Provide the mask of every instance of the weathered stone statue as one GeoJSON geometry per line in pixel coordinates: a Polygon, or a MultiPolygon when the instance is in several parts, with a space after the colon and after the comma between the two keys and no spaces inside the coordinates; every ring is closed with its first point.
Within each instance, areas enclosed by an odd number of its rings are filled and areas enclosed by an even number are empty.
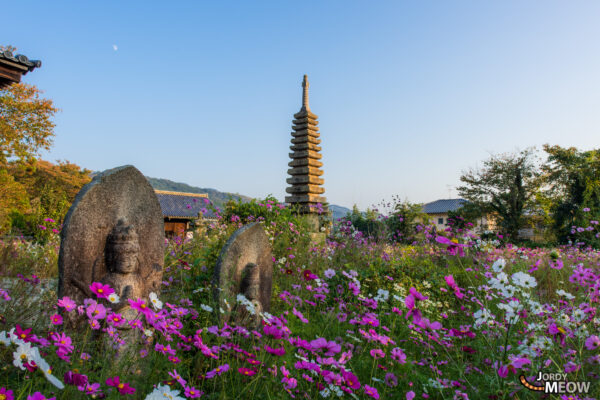
{"type": "Polygon", "coordinates": [[[270,305],[272,286],[272,274],[273,266],[271,245],[263,228],[259,223],[252,223],[237,230],[228,240],[221,252],[216,266],[213,283],[215,287],[215,298],[220,307],[225,311],[224,320],[228,322],[232,320],[238,324],[255,326],[259,324],[261,319],[260,314],[270,311],[270,305]]]}
{"type": "MultiPolygon", "coordinates": [[[[138,315],[130,309],[126,299],[148,298],[150,292],[159,293],[164,259],[164,227],[161,209],[153,189],[142,174],[134,166],[124,166],[106,171],[94,177],[93,181],[82,188],[66,216],[61,235],[61,244],[59,256],[59,282],[58,297],[68,296],[80,306],[85,298],[96,298],[88,287],[94,282],[101,282],[110,285],[121,299],[119,303],[110,305],[114,310],[122,313],[128,320],[138,315]]],[[[72,312],[65,315],[67,324],[71,327],[77,326],[81,321],[77,313],[72,312]]]]}
{"type": "Polygon", "coordinates": [[[146,297],[144,292],[145,284],[142,276],[140,276],[140,248],[137,235],[133,226],[128,224],[122,219],[120,219],[107,238],[105,253],[106,264],[108,272],[101,280],[101,282],[110,286],[120,298],[119,304],[114,305],[112,308],[122,313],[126,319],[131,320],[136,317],[137,312],[129,308],[127,299],[135,300],[146,297]]]}

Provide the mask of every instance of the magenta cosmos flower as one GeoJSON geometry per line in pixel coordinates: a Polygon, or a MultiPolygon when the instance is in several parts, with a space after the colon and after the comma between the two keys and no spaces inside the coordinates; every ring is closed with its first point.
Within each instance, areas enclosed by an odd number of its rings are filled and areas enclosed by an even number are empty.
{"type": "Polygon", "coordinates": [[[50,317],[50,319],[52,324],[57,325],[61,325],[63,322],[63,318],[59,314],[55,314],[50,317]]]}
{"type": "Polygon", "coordinates": [[[114,293],[114,288],[113,290],[110,286],[97,282],[93,282],[89,287],[90,290],[99,298],[101,298],[106,299],[110,294],[114,293]]]}
{"type": "Polygon", "coordinates": [[[75,309],[76,307],[76,303],[68,297],[66,296],[61,299],[58,300],[57,305],[62,308],[63,308],[67,311],[70,311],[75,309]]]}
{"type": "Polygon", "coordinates": [[[365,394],[375,399],[379,399],[380,397],[378,392],[376,388],[370,386],[365,384],[364,387],[365,394]]]}
{"type": "MultiPolygon", "coordinates": [[[[1,387],[0,390],[0,396],[3,396],[5,400],[14,400],[13,391],[11,390],[9,390],[3,387],[1,387]]],[[[3,397],[0,397],[1,398],[3,397]]]]}
{"type": "Polygon", "coordinates": [[[228,371],[229,370],[229,366],[228,364],[224,364],[224,365],[218,367],[206,373],[206,378],[209,379],[210,379],[218,375],[220,376],[223,373],[228,371]]]}
{"type": "Polygon", "coordinates": [[[600,347],[600,337],[596,335],[593,335],[586,339],[585,344],[586,348],[589,350],[594,350],[600,347]]]}
{"type": "Polygon", "coordinates": [[[239,369],[238,367],[238,372],[243,375],[248,376],[252,376],[256,374],[256,371],[252,370],[254,369],[249,369],[244,367],[240,367],[239,369]]]}
{"type": "Polygon", "coordinates": [[[35,392],[33,395],[29,395],[27,398],[27,400],[56,400],[56,398],[54,397],[50,398],[46,398],[43,394],[39,392],[35,392]]]}
{"type": "Polygon", "coordinates": [[[106,379],[106,383],[109,387],[110,386],[117,388],[118,392],[121,394],[131,394],[135,393],[136,389],[132,387],[127,383],[121,382],[119,376],[115,376],[115,377],[106,379]]]}

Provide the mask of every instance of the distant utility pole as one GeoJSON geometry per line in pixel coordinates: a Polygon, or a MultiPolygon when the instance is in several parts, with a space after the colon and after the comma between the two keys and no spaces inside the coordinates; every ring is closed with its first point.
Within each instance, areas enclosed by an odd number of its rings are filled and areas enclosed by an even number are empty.
{"type": "Polygon", "coordinates": [[[451,195],[452,187],[451,185],[446,185],[448,192],[448,199],[451,199],[451,195]]]}

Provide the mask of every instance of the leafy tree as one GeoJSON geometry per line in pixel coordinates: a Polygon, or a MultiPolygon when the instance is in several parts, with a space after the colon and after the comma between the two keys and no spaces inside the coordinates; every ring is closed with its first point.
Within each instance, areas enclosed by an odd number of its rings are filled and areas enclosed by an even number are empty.
{"type": "Polygon", "coordinates": [[[352,212],[347,214],[343,219],[351,222],[355,229],[363,233],[365,235],[377,239],[385,237],[386,233],[386,226],[381,220],[379,215],[374,209],[368,209],[364,212],[359,211],[358,207],[354,204],[352,212]]]}
{"type": "Polygon", "coordinates": [[[484,216],[481,209],[478,205],[470,202],[465,202],[462,206],[455,210],[448,212],[448,222],[452,229],[456,232],[461,232],[467,229],[472,229],[477,223],[478,219],[484,216]]]}
{"type": "Polygon", "coordinates": [[[565,148],[546,144],[543,149],[548,155],[548,162],[542,167],[545,174],[545,179],[548,189],[544,198],[547,210],[551,216],[552,227],[557,239],[564,243],[570,240],[575,240],[575,234],[580,241],[583,237],[587,243],[598,247],[600,242],[590,230],[587,234],[576,233],[577,228],[587,228],[589,220],[600,220],[600,149],[585,151],[580,151],[573,147],[565,148]]]}
{"type": "Polygon", "coordinates": [[[463,173],[460,179],[464,185],[457,188],[462,197],[478,206],[485,213],[490,213],[498,218],[498,224],[504,233],[514,240],[518,235],[518,230],[524,225],[524,213],[537,211],[535,197],[542,184],[541,174],[534,160],[534,149],[527,149],[514,154],[509,153],[493,156],[484,162],[483,169],[471,169],[463,173]]]}
{"type": "Polygon", "coordinates": [[[16,160],[20,162],[30,162],[38,155],[40,150],[50,148],[52,141],[54,125],[52,118],[58,109],[54,107],[51,100],[40,97],[41,91],[34,86],[20,83],[0,89],[0,168],[4,168],[10,160],[16,160]]]}

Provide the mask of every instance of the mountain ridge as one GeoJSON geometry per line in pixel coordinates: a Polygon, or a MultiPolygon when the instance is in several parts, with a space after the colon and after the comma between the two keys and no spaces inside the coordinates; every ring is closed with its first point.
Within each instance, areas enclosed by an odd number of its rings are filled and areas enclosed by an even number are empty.
{"type": "MultiPolygon", "coordinates": [[[[209,199],[215,206],[224,209],[226,203],[231,199],[235,201],[241,200],[243,202],[248,202],[252,200],[252,197],[242,195],[238,193],[222,192],[216,189],[210,188],[203,188],[194,186],[181,182],[177,182],[167,179],[150,177],[146,176],[146,178],[154,189],[181,192],[207,194],[209,199]]],[[[328,206],[332,212],[332,216],[334,220],[344,217],[346,214],[351,212],[351,210],[342,206],[331,204],[328,206]]]]}

